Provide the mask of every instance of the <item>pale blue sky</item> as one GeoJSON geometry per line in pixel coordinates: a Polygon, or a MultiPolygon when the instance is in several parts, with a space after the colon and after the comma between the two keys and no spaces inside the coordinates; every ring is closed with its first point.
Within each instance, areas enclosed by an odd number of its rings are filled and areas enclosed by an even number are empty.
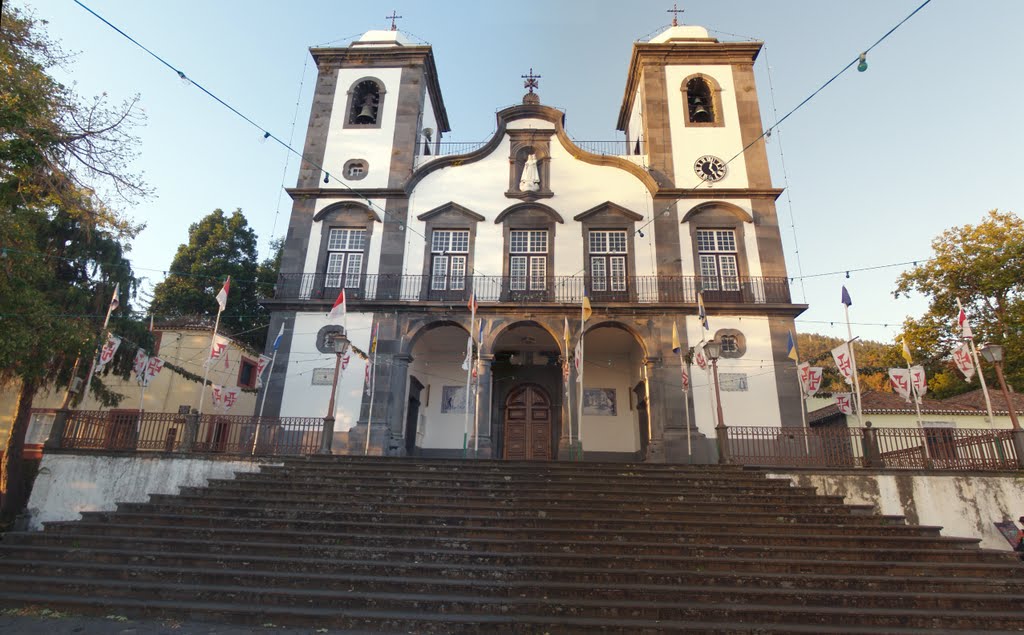
{"type": "MultiPolygon", "coordinates": [[[[1024,135],[1019,115],[1024,81],[1018,59],[1024,1],[982,0],[970,3],[935,0],[871,53],[867,73],[850,70],[782,125],[769,144],[774,185],[789,188],[777,204],[790,276],[800,276],[790,218],[794,221],[805,276],[928,257],[930,240],[947,227],[977,222],[992,207],[1022,213],[1021,147],[1024,135]],[[780,148],[784,148],[788,185],[781,166],[780,148]]],[[[373,1],[152,1],[89,0],[86,4],[279,137],[288,139],[298,99],[298,115],[293,147],[302,147],[315,71],[307,62],[309,45],[343,45],[366,30],[388,27],[385,17],[396,7],[401,30],[433,45],[454,141],[481,141],[495,131],[494,111],[521,100],[522,75],[532,66],[542,77],[539,92],[543,103],[565,109],[567,130],[578,140],[620,139],[615,129],[632,42],[658,32],[671,21],[664,0],[523,0],[513,3],[452,0],[383,5],[373,1]]],[[[281,188],[295,185],[296,161],[290,159],[284,179],[286,152],[272,143],[260,144],[261,133],[192,87],[71,1],[19,2],[50,22],[49,33],[77,56],[62,78],[87,97],[104,91],[117,100],[139,93],[147,116],[137,165],[158,195],[128,211],[148,227],[134,243],[133,257],[140,274],[158,282],[191,224],[215,208],[243,209],[265,252],[268,239],[286,229],[291,203],[281,188]]],[[[727,0],[684,5],[683,23],[703,25],[722,40],[757,38],[767,45],[756,65],[763,121],[774,123],[768,66],[778,115],[782,116],[920,4],[922,0],[794,1],[727,0]]],[[[794,299],[812,305],[797,324],[800,331],[846,336],[839,287],[846,283],[853,298],[851,320],[891,325],[853,327],[862,338],[890,341],[905,316],[922,312],[924,300],[891,298],[899,268],[809,279],[793,283],[794,299]]]]}

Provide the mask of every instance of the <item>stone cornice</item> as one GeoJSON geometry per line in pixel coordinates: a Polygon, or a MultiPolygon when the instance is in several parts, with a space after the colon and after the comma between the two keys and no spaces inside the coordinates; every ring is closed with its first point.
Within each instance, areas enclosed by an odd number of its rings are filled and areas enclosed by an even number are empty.
{"type": "Polygon", "coordinates": [[[310,52],[320,70],[336,68],[367,67],[401,67],[418,64],[424,64],[427,87],[434,108],[436,121],[440,132],[450,132],[450,127],[440,88],[434,57],[430,46],[383,46],[379,47],[309,48],[310,52]]]}
{"type": "Polygon", "coordinates": [[[333,188],[286,188],[286,191],[293,200],[310,199],[330,199],[347,200],[354,199],[361,200],[377,198],[389,199],[394,198],[408,198],[408,194],[403,189],[391,188],[337,189],[333,188]]]}
{"type": "Polygon", "coordinates": [[[635,42],[633,48],[624,93],[616,129],[625,131],[628,125],[633,103],[633,97],[639,84],[642,67],[647,64],[668,65],[724,65],[753,64],[764,43],[761,42],[713,43],[651,43],[635,42]]]}
{"type": "Polygon", "coordinates": [[[761,199],[777,200],[785,190],[779,188],[761,189],[706,187],[702,187],[694,189],[666,188],[658,190],[654,195],[655,200],[678,199],[761,199]]]}

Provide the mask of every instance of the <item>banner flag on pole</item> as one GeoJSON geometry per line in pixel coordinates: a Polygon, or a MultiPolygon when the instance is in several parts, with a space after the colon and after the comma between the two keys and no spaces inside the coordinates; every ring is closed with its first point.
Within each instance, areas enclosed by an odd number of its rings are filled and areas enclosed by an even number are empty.
{"type": "Polygon", "coordinates": [[[681,366],[682,385],[684,390],[688,390],[690,383],[690,379],[688,374],[685,369],[685,367],[681,366]]]}
{"type": "Polygon", "coordinates": [[[327,317],[332,320],[336,320],[340,319],[343,323],[345,321],[347,312],[346,298],[344,289],[341,289],[334,304],[327,317]]]}
{"type": "Polygon", "coordinates": [[[473,341],[472,334],[467,339],[466,355],[463,362],[462,366],[462,370],[470,371],[472,364],[473,341]]]}
{"type": "Polygon", "coordinates": [[[216,361],[224,357],[226,358],[227,350],[230,344],[230,339],[220,335],[215,335],[209,358],[203,366],[211,366],[216,361]]]}
{"type": "Polygon", "coordinates": [[[908,403],[911,401],[911,394],[910,371],[907,369],[892,368],[888,370],[890,383],[895,392],[908,403]]]}
{"type": "Polygon", "coordinates": [[[953,351],[953,359],[956,366],[964,375],[967,382],[971,381],[975,373],[975,369],[971,355],[969,344],[966,341],[953,351]]]}
{"type": "Polygon", "coordinates": [[[283,338],[285,327],[284,323],[282,322],[279,332],[274,341],[272,345],[272,350],[277,351],[281,342],[283,338]]]}
{"type": "Polygon", "coordinates": [[[256,388],[261,388],[263,385],[262,375],[272,359],[270,356],[263,355],[259,355],[256,370],[256,388]]]}
{"type": "Polygon", "coordinates": [[[97,362],[95,366],[96,370],[102,370],[104,366],[112,360],[121,342],[121,338],[109,333],[107,339],[102,348],[97,362]]]}
{"type": "Polygon", "coordinates": [[[697,366],[702,370],[707,370],[708,364],[704,351],[704,343],[702,342],[694,347],[694,352],[693,359],[697,366]]]}
{"type": "Polygon", "coordinates": [[[109,306],[108,311],[112,312],[119,307],[119,283],[116,283],[115,288],[109,306]]]}
{"type": "Polygon", "coordinates": [[[911,383],[916,393],[919,404],[921,399],[927,391],[927,380],[925,370],[922,366],[918,365],[910,368],[911,383]]]}
{"type": "Polygon", "coordinates": [[[965,312],[961,305],[957,320],[958,327],[961,329],[962,337],[967,338],[973,338],[973,333],[965,312]]]}
{"type": "Polygon", "coordinates": [[[150,316],[150,320],[149,329],[148,329],[150,333],[154,333],[155,332],[154,323],[154,316],[151,312],[150,316]]]}
{"type": "Polygon", "coordinates": [[[581,369],[582,365],[583,350],[582,347],[582,334],[579,342],[578,341],[574,351],[574,359],[573,361],[575,369],[577,372],[577,381],[579,381],[579,373],[581,369]]]}
{"type": "Polygon", "coordinates": [[[226,308],[230,285],[230,276],[228,276],[225,281],[221,289],[216,296],[216,300],[219,306],[219,310],[222,311],[226,308]]]}
{"type": "Polygon", "coordinates": [[[788,335],[787,352],[787,357],[795,362],[799,362],[798,355],[796,345],[793,335],[792,331],[789,331],[788,335]]]}
{"type": "Polygon", "coordinates": [[[148,361],[148,356],[143,348],[139,347],[133,362],[133,367],[132,371],[138,382],[141,384],[144,378],[144,374],[148,361]]]}
{"type": "Polygon", "coordinates": [[[564,321],[563,337],[565,345],[565,349],[568,354],[571,338],[569,325],[567,317],[563,317],[564,321]]]}
{"type": "Polygon", "coordinates": [[[831,352],[838,370],[848,384],[853,384],[853,375],[857,371],[853,368],[849,342],[833,348],[831,352]]]}
{"type": "Polygon", "coordinates": [[[848,307],[852,306],[852,300],[848,291],[844,285],[842,288],[841,303],[848,307]]]}
{"type": "Polygon", "coordinates": [[[852,415],[854,411],[852,402],[851,393],[834,393],[836,404],[840,412],[845,415],[852,415]]]}
{"type": "Polygon", "coordinates": [[[804,362],[797,366],[801,386],[806,397],[813,397],[821,387],[823,378],[823,368],[819,367],[811,367],[809,362],[804,362]]]}
{"type": "Polygon", "coordinates": [[[702,292],[698,292],[698,317],[702,325],[705,330],[709,330],[709,325],[704,304],[703,300],[703,296],[702,292]]]}
{"type": "Polygon", "coordinates": [[[681,349],[681,345],[677,329],[677,325],[674,320],[672,330],[672,352],[678,354],[681,349]]]}
{"type": "Polygon", "coordinates": [[[592,313],[592,309],[591,304],[589,298],[584,291],[584,295],[582,301],[582,319],[584,323],[591,317],[592,313]]]}
{"type": "Polygon", "coordinates": [[[475,296],[475,291],[473,291],[467,304],[467,307],[471,310],[471,315],[475,320],[475,314],[478,308],[478,302],[475,296]]]}
{"type": "Polygon", "coordinates": [[[905,337],[902,340],[902,347],[901,354],[904,359],[908,365],[912,365],[913,361],[911,353],[905,337]]]}
{"type": "Polygon", "coordinates": [[[155,377],[162,369],[164,365],[164,361],[154,355],[147,358],[147,359],[145,368],[139,383],[143,386],[148,386],[155,377]]]}

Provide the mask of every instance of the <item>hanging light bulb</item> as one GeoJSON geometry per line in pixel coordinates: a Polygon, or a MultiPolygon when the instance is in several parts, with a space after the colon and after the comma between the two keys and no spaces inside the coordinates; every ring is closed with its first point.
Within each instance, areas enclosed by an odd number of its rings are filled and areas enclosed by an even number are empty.
{"type": "Polygon", "coordinates": [[[187,87],[192,83],[190,79],[181,71],[177,71],[179,78],[183,85],[187,87]]]}
{"type": "Polygon", "coordinates": [[[859,54],[859,62],[856,69],[860,72],[865,72],[868,68],[868,64],[866,60],[866,52],[859,54]]]}
{"type": "Polygon", "coordinates": [[[324,179],[323,181],[325,184],[329,182],[329,174],[325,172],[324,175],[324,179]]]}
{"type": "Polygon", "coordinates": [[[644,238],[645,236],[644,232],[642,230],[638,230],[637,232],[639,236],[639,237],[644,238]]]}
{"type": "Polygon", "coordinates": [[[267,139],[272,135],[270,133],[265,131],[261,139],[261,143],[266,143],[267,139]]]}
{"type": "Polygon", "coordinates": [[[850,279],[850,275],[849,271],[846,271],[845,274],[846,279],[850,279]]]}

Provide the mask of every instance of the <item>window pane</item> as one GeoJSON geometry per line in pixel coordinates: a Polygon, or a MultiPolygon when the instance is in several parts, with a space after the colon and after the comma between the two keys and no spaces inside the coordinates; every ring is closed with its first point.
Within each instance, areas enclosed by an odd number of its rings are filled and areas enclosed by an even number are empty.
{"type": "Polygon", "coordinates": [[[341,253],[331,253],[328,257],[327,267],[325,279],[325,287],[339,287],[345,259],[345,254],[341,253]]]}
{"type": "Polygon", "coordinates": [[[539,231],[530,231],[530,253],[547,253],[547,236],[548,232],[544,229],[539,231]]]}
{"type": "Polygon", "coordinates": [[[435,256],[433,260],[431,290],[442,290],[446,289],[446,280],[448,261],[448,256],[435,256]]]}
{"type": "Polygon", "coordinates": [[[724,353],[734,353],[738,351],[736,336],[724,335],[720,337],[721,347],[721,351],[724,353]]]}
{"type": "Polygon", "coordinates": [[[514,230],[510,232],[510,253],[527,253],[528,237],[529,232],[521,230],[514,230]]]}
{"type": "Polygon", "coordinates": [[[432,238],[431,253],[443,253],[448,250],[449,240],[449,232],[440,230],[434,230],[432,233],[432,238]]]}
{"type": "Polygon", "coordinates": [[[735,233],[731,230],[721,230],[716,232],[718,241],[718,251],[735,252],[736,250],[735,233]]]}
{"type": "Polygon", "coordinates": [[[627,250],[626,245],[626,232],[622,231],[613,231],[608,233],[608,239],[609,245],[607,250],[611,253],[626,253],[627,250]]]}
{"type": "Polygon", "coordinates": [[[625,258],[621,257],[613,257],[610,259],[611,279],[611,291],[626,291],[626,286],[625,263],[625,258]]]}
{"type": "Polygon", "coordinates": [[[356,288],[360,286],[361,269],[363,253],[350,253],[348,255],[345,282],[345,288],[356,288]]]}
{"type": "Polygon", "coordinates": [[[700,267],[702,287],[703,290],[718,290],[718,274],[716,257],[712,255],[700,255],[700,267]]]}
{"type": "Polygon", "coordinates": [[[523,256],[513,256],[510,260],[510,290],[526,290],[527,258],[523,256]]]}
{"type": "Polygon", "coordinates": [[[468,253],[469,230],[466,230],[451,231],[451,242],[450,251],[456,253],[468,253]]]}
{"type": "Polygon", "coordinates": [[[606,253],[607,249],[607,236],[606,232],[598,231],[591,231],[589,235],[589,252],[595,254],[606,253]]]}
{"type": "Polygon", "coordinates": [[[707,252],[714,251],[715,249],[714,231],[710,230],[697,230],[697,237],[698,251],[703,252],[707,252]]]}
{"type": "Polygon", "coordinates": [[[461,290],[465,289],[466,256],[453,256],[451,259],[451,278],[450,289],[455,290],[461,290]]]}
{"type": "Polygon", "coordinates": [[[738,291],[740,287],[739,285],[737,263],[736,257],[731,255],[721,255],[719,259],[722,281],[724,290],[733,291],[738,291]]]}
{"type": "Polygon", "coordinates": [[[530,258],[530,290],[542,290],[546,288],[546,270],[547,258],[544,256],[534,256],[530,258]]]}
{"type": "Polygon", "coordinates": [[[327,249],[330,250],[339,250],[344,248],[345,238],[345,230],[342,229],[332,228],[329,233],[327,249]]]}
{"type": "Polygon", "coordinates": [[[595,291],[604,291],[607,289],[606,274],[606,261],[605,257],[591,257],[591,263],[592,289],[595,291]]]}

